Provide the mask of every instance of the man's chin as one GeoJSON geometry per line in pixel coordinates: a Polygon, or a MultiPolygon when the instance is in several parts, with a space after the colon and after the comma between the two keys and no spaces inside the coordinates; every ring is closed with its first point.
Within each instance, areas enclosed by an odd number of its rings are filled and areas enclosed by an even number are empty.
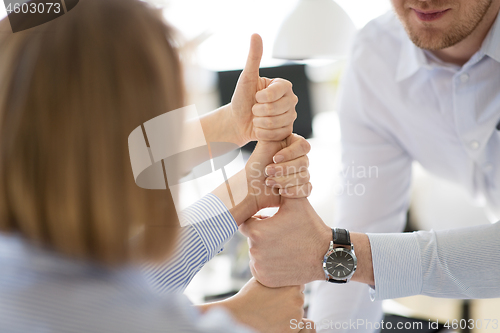
{"type": "Polygon", "coordinates": [[[445,48],[444,44],[441,40],[431,39],[432,40],[424,39],[412,39],[412,42],[418,47],[425,50],[434,51],[441,50],[445,48]]]}
{"type": "Polygon", "coordinates": [[[419,30],[418,32],[412,31],[407,31],[409,37],[414,44],[418,47],[425,50],[434,51],[441,50],[448,47],[452,46],[457,43],[445,33],[444,33],[439,29],[426,29],[424,30],[419,30]]]}

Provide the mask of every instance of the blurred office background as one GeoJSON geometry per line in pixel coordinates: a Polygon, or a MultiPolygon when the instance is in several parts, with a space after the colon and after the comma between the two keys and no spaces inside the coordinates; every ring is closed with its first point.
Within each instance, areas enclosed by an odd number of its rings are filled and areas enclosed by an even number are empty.
{"type": "MultiPolygon", "coordinates": [[[[293,82],[295,91],[300,100],[297,108],[299,115],[294,128],[311,141],[310,165],[311,179],[314,189],[310,201],[326,223],[332,226],[336,188],[336,176],[339,169],[339,132],[336,110],[337,94],[347,59],[292,62],[272,58],[273,44],[281,24],[300,0],[148,0],[163,9],[165,17],[181,33],[184,52],[186,84],[191,104],[195,104],[200,113],[208,112],[228,102],[239,72],[245,64],[251,33],[258,33],[263,37],[264,51],[261,67],[263,76],[287,78],[293,82]]],[[[489,223],[482,209],[473,204],[467,194],[454,185],[427,174],[419,165],[415,165],[411,207],[409,214],[409,229],[443,229],[469,225],[471,221],[478,224],[489,223]]],[[[223,253],[214,258],[195,278],[187,290],[188,296],[197,303],[230,295],[243,285],[250,275],[248,268],[247,245],[243,236],[237,234],[223,253]]],[[[481,300],[466,302],[455,300],[431,299],[427,297],[417,296],[383,303],[386,312],[426,320],[439,320],[443,323],[450,319],[471,318],[475,319],[498,318],[499,300],[481,300]]],[[[391,9],[389,0],[336,0],[349,16],[357,29],[361,29],[366,23],[391,9]]],[[[4,6],[0,6],[0,19],[6,15],[4,6]]],[[[483,327],[480,332],[494,332],[483,327]]],[[[274,210],[268,210],[266,214],[272,214],[274,210]]]]}

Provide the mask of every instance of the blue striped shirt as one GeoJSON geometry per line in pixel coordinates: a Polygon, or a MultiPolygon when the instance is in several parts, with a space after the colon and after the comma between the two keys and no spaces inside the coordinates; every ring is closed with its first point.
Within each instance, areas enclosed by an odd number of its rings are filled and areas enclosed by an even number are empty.
{"type": "Polygon", "coordinates": [[[153,265],[145,266],[144,269],[148,279],[158,292],[183,292],[192,279],[206,263],[223,250],[223,246],[230,240],[238,228],[234,219],[225,206],[218,197],[212,194],[208,194],[200,200],[185,210],[179,217],[182,225],[187,225],[181,229],[179,240],[175,250],[169,261],[161,265],[153,265]]]}
{"type": "MultiPolygon", "coordinates": [[[[185,296],[178,293],[161,295],[153,289],[143,273],[135,267],[113,269],[86,262],[73,260],[29,244],[17,236],[0,234],[0,333],[89,332],[157,332],[250,333],[250,330],[237,324],[226,311],[221,308],[214,309],[202,315],[196,310],[185,296]]],[[[183,230],[183,244],[189,241],[196,245],[189,250],[177,249],[175,260],[158,272],[154,280],[165,290],[171,289],[182,289],[205,262],[221,250],[223,244],[235,231],[236,225],[227,211],[216,197],[209,195],[188,210],[184,218],[201,222],[193,224],[183,230]],[[197,220],[205,216],[207,208],[212,210],[211,217],[205,221],[197,220]],[[168,288],[169,281],[173,282],[174,288],[168,288]],[[176,271],[164,270],[168,267],[176,269],[176,271]],[[200,260],[191,258],[196,255],[200,260]]]]}

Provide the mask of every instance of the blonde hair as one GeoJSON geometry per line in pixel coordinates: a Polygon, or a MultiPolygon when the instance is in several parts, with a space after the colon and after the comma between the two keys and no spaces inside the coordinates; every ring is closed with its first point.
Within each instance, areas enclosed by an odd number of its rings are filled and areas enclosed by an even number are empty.
{"type": "Polygon", "coordinates": [[[128,151],[127,138],[133,129],[146,121],[166,112],[184,106],[184,95],[179,56],[174,46],[171,29],[164,23],[158,11],[137,0],[84,0],[68,13],[48,23],[17,33],[8,32],[8,20],[4,19],[0,24],[0,231],[19,233],[26,239],[69,256],[111,264],[122,264],[134,259],[162,260],[171,248],[179,225],[169,190],[143,190],[134,183],[128,151]]]}

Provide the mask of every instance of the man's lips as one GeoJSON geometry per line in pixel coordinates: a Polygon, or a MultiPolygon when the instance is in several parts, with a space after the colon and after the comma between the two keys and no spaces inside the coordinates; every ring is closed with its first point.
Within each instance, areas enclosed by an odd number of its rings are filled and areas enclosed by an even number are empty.
{"type": "Polygon", "coordinates": [[[449,11],[451,9],[447,9],[438,11],[423,11],[412,8],[412,9],[416,14],[419,19],[423,21],[433,21],[438,19],[442,17],[445,13],[449,11]]]}

